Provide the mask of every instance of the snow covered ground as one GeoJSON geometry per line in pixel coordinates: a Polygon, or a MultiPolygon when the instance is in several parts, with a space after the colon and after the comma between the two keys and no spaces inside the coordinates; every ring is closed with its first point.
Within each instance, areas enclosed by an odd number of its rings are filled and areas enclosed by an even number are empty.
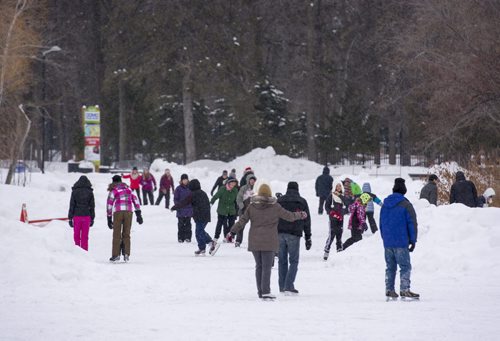
{"type": "MultiPolygon", "coordinates": [[[[143,206],[144,225],[133,226],[131,263],[110,265],[111,231],[106,227],[105,203],[110,174],[88,174],[95,189],[97,218],[90,232],[89,253],[73,246],[72,231],[65,222],[52,222],[43,228],[19,223],[21,203],[27,203],[29,219],[66,216],[71,187],[80,175],[58,171],[33,175],[28,188],[0,185],[0,340],[322,340],[498,340],[500,329],[500,208],[471,209],[461,205],[435,207],[417,199],[422,183],[410,181],[404,168],[401,175],[407,178],[408,196],[415,206],[419,222],[419,239],[412,257],[412,289],[423,296],[420,302],[385,302],[383,246],[379,234],[365,233],[363,240],[342,253],[334,253],[326,263],[321,259],[328,230],[327,217],[312,213],[313,247],[309,252],[302,246],[296,286],[300,293],[297,297],[279,296],[277,267],[272,273],[272,289],[279,297],[275,302],[261,302],[256,295],[253,258],[246,248],[237,249],[225,243],[214,257],[194,258],[195,244],[177,244],[175,215],[161,206],[143,206]]],[[[302,195],[309,201],[312,212],[317,212],[317,201],[314,195],[314,180],[321,172],[322,166],[308,161],[279,156],[268,149],[255,151],[229,163],[204,160],[185,166],[156,161],[151,167],[158,181],[165,167],[169,167],[177,180],[183,172],[199,179],[204,190],[208,192],[222,169],[236,168],[240,177],[245,166],[253,166],[258,178],[269,182],[274,192],[284,192],[289,179],[298,181],[302,195]]],[[[368,180],[374,192],[384,199],[391,191],[394,176],[372,176],[362,173],[353,177],[360,185],[368,180]]],[[[215,226],[215,206],[207,230],[212,236],[215,226]]],[[[374,214],[378,222],[379,207],[374,214]]],[[[351,234],[345,230],[344,240],[351,234]]]]}

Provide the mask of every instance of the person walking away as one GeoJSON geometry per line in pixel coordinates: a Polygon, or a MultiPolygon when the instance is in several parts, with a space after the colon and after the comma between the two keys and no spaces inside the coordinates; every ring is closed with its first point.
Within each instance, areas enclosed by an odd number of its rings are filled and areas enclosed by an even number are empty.
{"type": "Polygon", "coordinates": [[[484,193],[483,195],[479,196],[477,200],[478,204],[478,207],[488,207],[493,204],[493,199],[496,194],[493,188],[487,188],[484,193]]]}
{"type": "Polygon", "coordinates": [[[428,178],[428,182],[427,183],[422,189],[420,195],[420,199],[426,199],[429,203],[437,206],[438,193],[437,184],[439,182],[438,178],[435,174],[431,174],[428,178]]]}
{"type": "Polygon", "coordinates": [[[310,250],[312,245],[311,236],[311,222],[308,204],[304,198],[300,196],[298,182],[289,182],[287,186],[287,191],[285,195],[280,196],[277,201],[285,210],[292,212],[305,212],[308,218],[290,222],[284,219],[279,219],[278,226],[279,252],[279,290],[287,295],[297,295],[299,292],[295,287],[294,283],[297,275],[300,253],[300,240],[303,234],[305,235],[305,244],[306,250],[310,250]]]}
{"type": "Polygon", "coordinates": [[[227,170],[223,170],[222,175],[218,177],[215,183],[210,192],[211,196],[215,195],[213,194],[215,190],[219,190],[225,183],[226,179],[228,178],[228,174],[227,170]]]}
{"type": "MultiPolygon", "coordinates": [[[[218,205],[217,210],[218,218],[214,237],[215,241],[218,241],[223,226],[224,237],[228,234],[230,227],[233,225],[236,218],[236,198],[238,194],[237,184],[237,180],[229,177],[226,182],[225,186],[221,187],[217,192],[211,199],[210,203],[213,204],[218,200],[218,205]]],[[[223,242],[232,242],[232,239],[225,238],[223,242]]]]}
{"type": "Polygon", "coordinates": [[[149,169],[145,168],[143,171],[143,173],[141,181],[142,190],[144,205],[148,205],[148,198],[151,205],[154,205],[154,196],[153,192],[157,190],[157,184],[155,179],[152,173],[149,172],[149,169]]]}
{"type": "Polygon", "coordinates": [[[92,186],[88,178],[83,175],[77,181],[72,188],[68,216],[69,224],[74,230],[74,241],[76,245],[88,252],[88,246],[89,228],[94,225],[95,211],[95,203],[92,186]]]}
{"type": "Polygon", "coordinates": [[[231,228],[231,232],[226,237],[231,238],[250,221],[251,223],[249,231],[248,251],[252,252],[256,263],[255,272],[258,297],[267,300],[272,300],[276,298],[271,292],[270,287],[271,271],[275,253],[279,251],[278,231],[277,226],[280,218],[289,221],[307,218],[307,212],[291,212],[284,209],[272,195],[271,189],[267,184],[263,184],[259,187],[257,195],[251,198],[250,204],[245,212],[231,228]]]}
{"type": "Polygon", "coordinates": [[[373,198],[368,203],[366,207],[366,215],[371,231],[374,235],[378,230],[377,224],[375,219],[374,218],[374,203],[376,203],[380,206],[382,206],[382,202],[381,201],[376,195],[371,192],[371,187],[370,183],[367,182],[363,184],[362,189],[363,193],[367,193],[373,198]]]}
{"type": "Polygon", "coordinates": [[[155,205],[159,205],[160,204],[163,197],[165,197],[165,208],[169,210],[170,202],[170,191],[171,191],[173,195],[175,190],[174,185],[174,181],[172,177],[169,169],[165,169],[165,173],[162,176],[160,180],[160,189],[158,197],[156,201],[155,205]]]}
{"type": "Polygon", "coordinates": [[[206,226],[211,219],[211,206],[207,195],[201,188],[199,180],[195,179],[190,181],[188,186],[191,193],[183,202],[173,206],[172,209],[173,211],[183,207],[190,203],[193,209],[193,219],[195,222],[195,235],[198,246],[198,250],[194,252],[196,256],[205,256],[206,250],[206,245],[210,244],[210,253],[211,255],[215,248],[215,243],[210,236],[205,230],[206,226]]]}
{"type": "Polygon", "coordinates": [[[326,198],[325,209],[329,217],[330,228],[329,229],[329,235],[326,242],[324,250],[324,255],[323,259],[326,261],[328,259],[332,242],[336,239],[336,248],[337,252],[342,251],[342,240],[344,216],[344,208],[347,204],[345,196],[343,195],[344,189],[342,182],[338,181],[334,184],[333,192],[326,198]]]}
{"type": "Polygon", "coordinates": [[[140,186],[142,178],[142,176],[138,171],[137,167],[133,167],[132,172],[129,174],[125,175],[121,174],[121,176],[125,179],[129,179],[130,183],[130,186],[129,186],[132,191],[135,191],[137,197],[139,201],[139,204],[142,205],[142,202],[140,192],[140,186]]]}
{"type": "Polygon", "coordinates": [[[128,263],[131,249],[130,231],[132,224],[132,212],[135,210],[137,224],[143,224],[143,219],[141,213],[140,206],[136,197],[128,186],[124,183],[119,175],[115,175],[112,179],[114,184],[110,188],[107,200],[107,211],[108,227],[113,230],[112,253],[111,262],[115,262],[120,260],[120,245],[123,240],[124,248],[124,261],[128,263]]]}
{"type": "Polygon", "coordinates": [[[315,186],[316,196],[319,197],[319,203],[318,214],[323,215],[323,209],[326,199],[330,194],[332,190],[333,179],[330,175],[330,170],[328,166],[325,166],[321,175],[316,179],[315,186]]]}
{"type": "Polygon", "coordinates": [[[345,241],[342,246],[342,250],[346,249],[353,244],[361,240],[362,240],[362,233],[367,230],[366,217],[366,206],[370,200],[372,200],[371,196],[367,193],[363,193],[355,199],[354,203],[349,206],[349,212],[350,214],[348,227],[351,231],[351,237],[345,241]]]}
{"type": "MultiPolygon", "coordinates": [[[[238,208],[238,216],[242,215],[248,206],[250,202],[250,198],[254,195],[254,185],[257,179],[254,174],[249,174],[247,177],[247,184],[241,187],[238,193],[236,201],[238,208]]],[[[237,235],[236,240],[235,247],[239,247],[243,241],[243,237],[244,229],[242,229],[237,235]]]]}
{"type": "Polygon", "coordinates": [[[189,182],[188,174],[182,174],[180,184],[176,188],[174,194],[174,206],[179,204],[183,206],[175,211],[177,211],[176,215],[178,219],[178,242],[181,243],[185,242],[190,244],[192,236],[192,231],[191,218],[193,215],[193,208],[191,204],[182,205],[184,201],[189,201],[189,197],[192,195],[190,190],[188,186],[189,182]]]}
{"type": "Polygon", "coordinates": [[[385,251],[386,271],[385,279],[386,289],[386,296],[388,300],[393,300],[399,298],[395,290],[395,279],[398,265],[400,269],[400,294],[402,299],[418,299],[420,295],[410,291],[410,280],[412,265],[411,267],[410,252],[414,251],[417,240],[418,228],[416,214],[412,205],[404,196],[407,192],[404,179],[400,178],[396,178],[392,194],[385,199],[381,210],[380,219],[380,230],[383,241],[385,251]]]}
{"type": "Polygon", "coordinates": [[[452,185],[450,193],[450,204],[456,203],[460,203],[465,205],[469,207],[477,207],[477,191],[475,186],[473,182],[466,179],[464,174],[461,170],[456,173],[456,182],[452,185]]]}

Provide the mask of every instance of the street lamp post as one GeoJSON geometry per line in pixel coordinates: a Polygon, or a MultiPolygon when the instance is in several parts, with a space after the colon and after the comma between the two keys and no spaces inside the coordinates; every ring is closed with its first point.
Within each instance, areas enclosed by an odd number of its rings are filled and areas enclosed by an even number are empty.
{"type": "MultiPolygon", "coordinates": [[[[59,46],[54,45],[41,53],[42,55],[42,99],[45,106],[46,100],[46,55],[52,52],[58,52],[62,50],[59,46]]],[[[47,111],[44,105],[42,113],[42,152],[41,171],[44,175],[45,166],[44,168],[46,153],[45,154],[46,144],[46,119],[47,111]]]]}

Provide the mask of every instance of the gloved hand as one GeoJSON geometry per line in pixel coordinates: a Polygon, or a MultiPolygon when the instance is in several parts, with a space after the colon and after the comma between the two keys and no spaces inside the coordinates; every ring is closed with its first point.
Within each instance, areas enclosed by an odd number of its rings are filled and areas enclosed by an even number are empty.
{"type": "Polygon", "coordinates": [[[91,218],[90,227],[92,227],[94,223],[94,218],[91,218]]]}
{"type": "Polygon", "coordinates": [[[305,211],[301,211],[300,213],[301,215],[301,219],[304,220],[308,217],[307,213],[305,211]]]}
{"type": "Polygon", "coordinates": [[[158,190],[157,189],[156,185],[153,190],[154,191],[158,190]]]}
{"type": "Polygon", "coordinates": [[[416,244],[414,243],[410,243],[409,246],[409,252],[413,252],[415,248],[416,244]]]}
{"type": "Polygon", "coordinates": [[[108,225],[109,229],[113,229],[113,224],[112,217],[110,216],[107,217],[108,223],[108,225]]]}
{"type": "Polygon", "coordinates": [[[171,207],[171,211],[176,211],[177,210],[177,206],[175,205],[171,207]]]}
{"type": "Polygon", "coordinates": [[[136,220],[139,225],[141,225],[143,223],[143,219],[141,214],[141,210],[136,210],[135,212],[136,216],[136,220]]]}
{"type": "Polygon", "coordinates": [[[230,243],[231,243],[234,237],[234,234],[231,232],[229,232],[226,236],[226,241],[230,243]]]}
{"type": "Polygon", "coordinates": [[[367,231],[368,227],[366,223],[363,223],[362,227],[363,229],[363,231],[367,231]]]}
{"type": "Polygon", "coordinates": [[[73,220],[71,219],[69,219],[68,223],[71,228],[73,228],[74,227],[73,220]]]}
{"type": "Polygon", "coordinates": [[[282,195],[283,194],[278,192],[276,193],[275,194],[276,198],[280,198],[282,195]]]}
{"type": "Polygon", "coordinates": [[[306,238],[305,243],[306,250],[310,250],[312,246],[312,242],[311,239],[307,239],[306,238]]]}

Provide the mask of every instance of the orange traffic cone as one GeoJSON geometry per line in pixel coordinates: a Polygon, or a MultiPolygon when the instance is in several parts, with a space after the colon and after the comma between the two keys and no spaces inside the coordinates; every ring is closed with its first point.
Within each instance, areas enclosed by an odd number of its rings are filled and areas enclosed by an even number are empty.
{"type": "Polygon", "coordinates": [[[29,223],[28,218],[27,212],[26,205],[27,204],[23,203],[20,217],[20,221],[22,222],[29,223]]]}

